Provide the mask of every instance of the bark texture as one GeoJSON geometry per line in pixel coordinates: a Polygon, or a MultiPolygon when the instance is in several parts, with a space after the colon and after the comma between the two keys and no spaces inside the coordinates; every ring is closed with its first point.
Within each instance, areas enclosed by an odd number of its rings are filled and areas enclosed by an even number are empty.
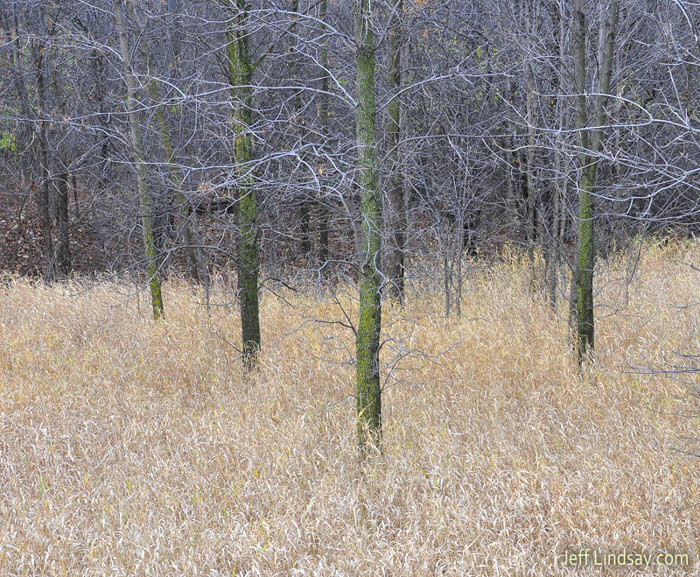
{"type": "Polygon", "coordinates": [[[379,371],[379,350],[381,323],[381,239],[382,195],[380,190],[377,151],[376,146],[375,51],[369,0],[357,0],[354,11],[354,27],[356,47],[357,85],[356,135],[358,148],[359,182],[361,198],[361,229],[359,291],[360,295],[360,314],[356,339],[356,368],[358,441],[361,448],[378,441],[381,434],[381,395],[379,371]]]}
{"type": "Polygon", "coordinates": [[[244,0],[237,0],[232,4],[234,14],[227,31],[229,78],[232,89],[233,109],[234,149],[238,196],[237,208],[238,230],[237,257],[238,287],[241,316],[241,326],[244,364],[249,368],[256,367],[261,343],[258,288],[259,256],[257,217],[258,210],[251,163],[253,159],[253,145],[251,133],[252,115],[252,80],[254,68],[250,55],[247,26],[248,22],[247,8],[244,0]]]}

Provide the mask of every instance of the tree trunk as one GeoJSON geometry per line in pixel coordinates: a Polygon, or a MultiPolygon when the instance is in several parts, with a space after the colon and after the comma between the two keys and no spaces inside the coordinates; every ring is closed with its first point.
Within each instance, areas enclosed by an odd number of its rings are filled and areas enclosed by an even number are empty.
{"type": "Polygon", "coordinates": [[[446,230],[447,227],[443,227],[442,235],[443,237],[443,284],[445,300],[445,318],[448,320],[451,312],[451,292],[452,278],[451,280],[452,270],[450,264],[450,255],[449,230],[446,230]]]}
{"type": "MultiPolygon", "coordinates": [[[[50,282],[55,279],[55,265],[50,208],[50,196],[51,176],[48,137],[46,101],[45,62],[45,50],[44,41],[40,39],[34,42],[33,49],[33,62],[35,69],[39,123],[39,129],[37,133],[41,181],[38,191],[38,197],[37,201],[42,232],[43,273],[44,279],[50,282]]],[[[43,22],[44,15],[42,11],[41,18],[43,22]]]]}
{"type": "MultiPolygon", "coordinates": [[[[139,49],[147,67],[149,79],[146,88],[156,110],[156,118],[162,144],[164,149],[169,178],[178,214],[178,229],[182,231],[185,257],[190,276],[194,282],[208,284],[207,271],[203,263],[202,249],[195,241],[196,234],[192,231],[191,210],[189,201],[182,190],[180,172],[176,166],[176,157],[171,135],[170,128],[163,106],[160,101],[160,92],[157,80],[151,76],[154,66],[150,52],[144,39],[139,44],[139,49]]],[[[169,68],[174,71],[179,51],[178,31],[176,26],[174,32],[168,36],[171,47],[168,51],[170,59],[169,68]]],[[[131,0],[127,0],[127,6],[132,19],[136,22],[136,15],[131,0]]],[[[178,10],[177,2],[171,2],[168,9],[178,10]]]]}
{"type": "MultiPolygon", "coordinates": [[[[311,229],[311,205],[305,192],[300,192],[299,197],[300,248],[300,255],[306,265],[310,262],[312,246],[311,229]]],[[[296,48],[294,44],[297,34],[297,21],[299,10],[299,0],[290,0],[290,9],[292,21],[289,30],[290,43],[288,49],[287,65],[293,86],[298,86],[300,64],[295,54],[296,48]]],[[[293,123],[297,128],[296,132],[298,140],[298,146],[301,151],[300,156],[304,164],[308,164],[307,159],[308,155],[304,148],[304,144],[307,139],[307,129],[303,110],[302,91],[294,87],[295,93],[293,100],[293,123]]]]}
{"type": "MultiPolygon", "coordinates": [[[[320,85],[321,90],[319,108],[319,112],[321,123],[321,131],[325,144],[329,135],[329,99],[328,95],[329,87],[329,77],[328,68],[329,64],[327,42],[327,38],[324,36],[321,47],[320,58],[321,73],[322,75],[320,85]]],[[[327,203],[324,193],[324,179],[320,177],[321,187],[321,196],[319,206],[319,258],[321,271],[325,271],[325,266],[329,258],[329,217],[327,203]]],[[[327,16],[327,0],[320,0],[319,13],[319,19],[325,25],[327,16]]]]}
{"type": "Polygon", "coordinates": [[[357,92],[356,131],[362,219],[359,286],[360,308],[356,339],[357,424],[359,445],[362,449],[369,443],[378,441],[381,434],[381,395],[379,369],[379,350],[381,323],[381,238],[382,196],[379,185],[378,160],[376,146],[375,55],[374,39],[371,24],[370,0],[357,0],[354,9],[355,52],[357,71],[357,92]]]}
{"type": "Polygon", "coordinates": [[[458,209],[458,213],[456,234],[455,267],[456,286],[455,303],[455,312],[457,317],[461,317],[461,305],[463,285],[463,280],[462,261],[464,253],[465,240],[464,213],[464,209],[461,205],[458,209]]]}
{"type": "MultiPolygon", "coordinates": [[[[64,147],[59,147],[55,156],[56,170],[58,174],[53,180],[55,195],[56,219],[58,234],[56,252],[56,271],[59,276],[64,278],[68,276],[72,268],[71,255],[69,243],[70,220],[69,216],[68,171],[69,160],[67,160],[68,154],[64,147]]],[[[62,117],[66,118],[66,98],[60,71],[60,66],[57,61],[51,68],[49,78],[53,87],[54,97],[54,104],[58,114],[62,117]]],[[[63,141],[66,137],[66,127],[60,122],[55,130],[59,139],[63,141]]],[[[47,37],[52,39],[55,32],[53,23],[47,30],[47,37]]]]}
{"type": "Polygon", "coordinates": [[[401,87],[401,58],[402,36],[401,32],[403,0],[392,0],[392,17],[394,21],[389,33],[388,78],[388,88],[392,99],[389,104],[386,131],[386,141],[389,181],[387,198],[389,202],[388,211],[389,245],[387,253],[388,261],[386,269],[387,281],[387,294],[402,301],[404,290],[405,262],[405,231],[406,223],[403,176],[401,169],[400,143],[401,137],[401,108],[398,93],[401,87]]]}
{"type": "Polygon", "coordinates": [[[136,97],[138,85],[131,68],[131,60],[129,43],[122,9],[121,0],[113,0],[113,6],[120,42],[121,53],[127,90],[127,107],[132,149],[136,171],[137,182],[140,204],[141,219],[146,265],[154,317],[157,320],[163,317],[163,305],[156,250],[153,235],[153,225],[151,200],[147,185],[147,172],[144,160],[136,97]]]}
{"type": "Polygon", "coordinates": [[[586,72],[586,33],[585,0],[576,0],[574,7],[574,78],[577,103],[577,127],[581,132],[581,174],[579,186],[579,224],[578,247],[577,296],[577,355],[579,362],[583,362],[587,355],[594,350],[593,280],[595,261],[594,234],[594,194],[598,161],[597,156],[602,148],[602,126],[605,121],[605,104],[610,88],[614,47],[614,37],[618,13],[617,0],[611,0],[609,15],[600,30],[599,53],[599,63],[600,67],[598,95],[595,106],[595,126],[589,139],[587,127],[587,115],[585,90],[586,72]]]}
{"type": "Polygon", "coordinates": [[[148,91],[156,108],[156,116],[162,143],[164,147],[170,182],[173,191],[178,212],[179,228],[182,232],[184,244],[185,257],[190,275],[194,282],[206,281],[206,269],[199,266],[203,258],[196,252],[201,252],[201,248],[195,245],[191,221],[191,210],[189,201],[182,190],[180,174],[176,166],[176,159],[171,137],[169,125],[162,106],[158,104],[160,99],[159,90],[156,81],[151,79],[148,84],[148,91]]]}
{"type": "Polygon", "coordinates": [[[535,129],[535,84],[534,71],[529,60],[526,64],[526,79],[527,91],[526,100],[527,134],[527,144],[525,178],[527,194],[526,199],[526,231],[527,253],[530,264],[530,288],[534,290],[535,278],[534,263],[535,259],[536,223],[536,205],[537,197],[535,175],[535,148],[536,144],[535,129]]]}
{"type": "Polygon", "coordinates": [[[241,314],[243,357],[244,365],[249,369],[257,366],[259,349],[261,344],[258,290],[259,258],[257,216],[258,211],[251,164],[253,157],[253,144],[250,132],[252,121],[252,91],[251,87],[253,70],[249,48],[248,15],[245,0],[236,0],[235,15],[227,28],[227,39],[229,78],[232,89],[233,111],[233,124],[235,136],[235,146],[234,150],[238,193],[237,211],[238,227],[237,258],[238,286],[241,314]]]}
{"type": "MultiPolygon", "coordinates": [[[[564,225],[562,214],[565,218],[566,210],[565,205],[568,187],[568,180],[567,159],[564,153],[564,139],[561,133],[566,129],[566,105],[565,92],[561,84],[560,76],[556,76],[555,84],[556,88],[556,125],[561,134],[556,138],[560,148],[555,153],[554,204],[553,208],[551,242],[550,252],[551,250],[548,284],[549,304],[552,309],[556,311],[557,298],[560,270],[564,249],[563,243],[564,225]]],[[[562,6],[560,3],[552,12],[552,18],[554,22],[558,22],[558,38],[560,66],[564,66],[566,55],[566,24],[562,6]]]]}
{"type": "Polygon", "coordinates": [[[70,221],[69,216],[68,173],[59,174],[55,182],[56,186],[56,196],[58,231],[58,242],[56,258],[57,269],[59,274],[64,278],[69,275],[72,267],[69,240],[70,221]]]}
{"type": "Polygon", "coordinates": [[[74,216],[77,220],[80,215],[79,202],[78,198],[77,181],[76,173],[74,170],[71,174],[71,185],[73,201],[74,209],[74,216]]]}

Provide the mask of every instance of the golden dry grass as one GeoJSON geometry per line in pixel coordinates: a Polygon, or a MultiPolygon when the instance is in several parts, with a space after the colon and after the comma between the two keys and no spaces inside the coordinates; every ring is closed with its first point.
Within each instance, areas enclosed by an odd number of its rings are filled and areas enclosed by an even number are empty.
{"type": "Polygon", "coordinates": [[[683,508],[700,501],[697,460],[672,450],[697,431],[698,418],[681,418],[676,413],[696,410],[681,384],[667,378],[622,373],[623,364],[663,365],[665,353],[698,351],[700,314],[699,273],[679,262],[700,262],[699,246],[649,246],[625,300],[624,279],[628,262],[623,256],[600,266],[598,366],[579,376],[570,354],[564,310],[556,318],[539,299],[526,295],[527,271],[513,259],[481,271],[466,282],[461,320],[444,321],[440,294],[417,294],[404,312],[386,310],[386,360],[408,351],[385,393],[383,453],[359,464],[354,447],[353,371],[344,348],[353,349],[352,335],[338,325],[311,322],[343,318],[336,302],[287,292],[288,304],[267,293],[263,300],[263,364],[260,372],[246,379],[234,359],[238,320],[235,312],[218,306],[208,319],[194,290],[181,282],[165,284],[166,323],[149,321],[147,307],[125,299],[126,286],[105,284],[82,293],[80,283],[51,287],[14,279],[0,289],[0,575],[321,575],[325,576],[552,575],[575,573],[561,566],[561,553],[587,546],[604,551],[685,552],[694,564],[690,568],[650,568],[642,574],[697,575],[700,567],[700,507],[683,508]]]}

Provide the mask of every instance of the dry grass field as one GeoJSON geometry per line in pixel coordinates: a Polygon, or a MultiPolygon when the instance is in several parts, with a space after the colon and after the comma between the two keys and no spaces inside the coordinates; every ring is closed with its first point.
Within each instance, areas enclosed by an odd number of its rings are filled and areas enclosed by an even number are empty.
{"type": "MultiPolygon", "coordinates": [[[[700,575],[700,505],[699,460],[673,448],[700,448],[683,437],[698,436],[700,410],[679,379],[628,373],[624,366],[665,367],[679,359],[672,352],[698,352],[700,336],[700,272],[682,263],[700,263],[700,246],[677,244],[648,246],[628,288],[629,255],[601,263],[597,281],[597,365],[579,374],[571,356],[565,309],[554,315],[539,296],[527,295],[528,271],[514,259],[475,271],[465,283],[461,317],[445,322],[441,294],[414,294],[404,311],[386,309],[385,361],[405,355],[394,368],[384,395],[384,449],[361,463],[354,448],[352,334],[343,326],[316,321],[343,320],[341,307],[353,309],[349,296],[334,301],[287,291],[278,297],[266,292],[262,302],[264,348],[260,372],[245,377],[235,359],[239,324],[235,307],[214,306],[208,317],[194,288],[174,280],[165,285],[166,322],[153,323],[144,299],[128,298],[128,285],[104,283],[88,291],[80,281],[51,287],[10,278],[0,287],[0,575],[216,576],[220,575],[307,576],[557,575],[581,573],[563,566],[563,552],[589,548],[603,552],[688,553],[689,566],[643,568],[639,574],[700,575]]],[[[638,572],[618,567],[586,570],[605,576],[638,572]]],[[[218,290],[212,301],[231,304],[231,294],[218,290]]]]}

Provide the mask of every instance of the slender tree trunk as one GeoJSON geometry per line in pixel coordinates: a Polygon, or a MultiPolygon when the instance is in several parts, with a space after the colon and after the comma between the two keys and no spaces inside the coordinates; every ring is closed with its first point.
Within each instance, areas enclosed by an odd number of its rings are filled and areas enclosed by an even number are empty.
{"type": "Polygon", "coordinates": [[[98,103],[97,118],[100,128],[99,136],[101,140],[99,157],[102,164],[108,166],[108,162],[111,156],[110,151],[111,144],[109,135],[110,133],[108,105],[106,101],[106,66],[104,53],[98,49],[94,49],[91,54],[94,68],[94,73],[96,80],[95,99],[98,103]]]}
{"type": "MultiPolygon", "coordinates": [[[[158,106],[156,115],[162,142],[165,152],[171,186],[173,191],[178,212],[179,228],[183,235],[185,257],[191,277],[194,282],[203,281],[207,273],[205,268],[200,266],[203,260],[201,253],[201,247],[196,245],[192,228],[190,203],[182,190],[180,174],[175,165],[176,161],[175,153],[172,143],[168,122],[163,110],[162,106],[158,106]]],[[[155,81],[150,81],[148,87],[149,93],[155,104],[159,101],[159,92],[155,81]]]]}
{"type": "Polygon", "coordinates": [[[236,0],[230,4],[234,7],[235,15],[227,28],[227,40],[229,75],[232,91],[235,146],[234,150],[238,193],[237,211],[238,227],[237,257],[238,285],[242,327],[243,361],[247,368],[257,367],[259,349],[261,344],[258,289],[259,259],[257,216],[258,211],[251,162],[253,158],[253,144],[250,131],[252,122],[252,85],[253,67],[249,50],[248,31],[248,14],[245,0],[236,0]]]}
{"type": "MultiPolygon", "coordinates": [[[[13,35],[16,39],[19,35],[19,19],[15,12],[13,20],[9,17],[0,19],[3,26],[3,41],[14,48],[10,53],[9,64],[11,75],[14,79],[18,107],[25,119],[36,119],[36,114],[30,109],[25,80],[25,71],[21,51],[18,42],[8,42],[13,35]]],[[[22,234],[23,221],[22,217],[26,204],[33,194],[30,192],[22,197],[17,212],[15,242],[10,258],[9,270],[14,270],[20,246],[20,241],[22,234]]],[[[16,139],[19,149],[29,149],[29,143],[33,140],[36,133],[36,127],[32,128],[31,123],[20,123],[16,132],[16,139]]],[[[33,170],[25,166],[21,172],[21,182],[34,182],[33,170]]],[[[41,191],[37,197],[37,204],[41,207],[41,191]]],[[[40,223],[43,228],[42,218],[40,214],[40,223]]],[[[46,265],[43,271],[46,272],[46,265]]]]}
{"type": "Polygon", "coordinates": [[[144,160],[136,96],[138,89],[138,84],[131,68],[131,54],[122,7],[121,0],[113,0],[113,8],[120,41],[120,45],[127,93],[127,106],[132,152],[134,158],[140,204],[142,231],[145,253],[145,257],[154,318],[157,320],[163,317],[163,301],[159,276],[157,255],[153,235],[153,225],[151,199],[147,185],[147,172],[144,160]]]}
{"type": "Polygon", "coordinates": [[[445,299],[445,318],[448,320],[451,312],[451,287],[452,281],[451,276],[452,272],[450,264],[449,244],[449,231],[444,230],[443,235],[443,284],[445,299]]]}
{"type": "Polygon", "coordinates": [[[389,33],[388,78],[388,88],[393,97],[388,106],[388,117],[386,129],[386,142],[389,178],[389,182],[387,198],[389,202],[388,211],[389,245],[387,253],[388,259],[386,270],[388,295],[403,301],[405,269],[405,232],[406,222],[403,177],[401,167],[400,142],[401,138],[401,105],[397,94],[401,87],[401,60],[402,38],[401,30],[402,22],[403,0],[392,0],[392,17],[394,21],[389,33]]]}
{"type": "Polygon", "coordinates": [[[529,60],[526,65],[526,78],[527,92],[526,99],[527,131],[526,174],[526,188],[527,192],[526,205],[526,228],[527,252],[530,263],[530,289],[534,288],[535,273],[534,268],[534,256],[536,236],[536,207],[537,195],[535,179],[535,148],[536,144],[535,131],[535,84],[534,71],[529,60]]]}
{"type": "MultiPolygon", "coordinates": [[[[567,159],[564,153],[564,138],[560,135],[557,139],[560,148],[555,151],[554,204],[553,208],[551,251],[548,285],[549,301],[551,309],[556,310],[558,285],[562,258],[564,251],[563,241],[564,225],[562,217],[565,213],[565,206],[568,183],[567,159]]],[[[559,45],[559,56],[562,67],[565,61],[566,53],[566,25],[561,2],[552,12],[554,22],[558,21],[559,27],[557,36],[559,45]]],[[[563,76],[557,76],[556,85],[556,124],[560,132],[565,129],[566,113],[564,91],[561,84],[563,76]]]]}
{"type": "Polygon", "coordinates": [[[71,172],[71,187],[73,200],[74,210],[74,216],[76,219],[79,218],[80,214],[79,204],[78,200],[77,179],[75,171],[71,172]]]}
{"type": "MultiPolygon", "coordinates": [[[[59,147],[55,157],[57,169],[59,173],[53,180],[55,193],[56,221],[58,232],[56,251],[56,271],[58,275],[64,278],[68,276],[72,267],[72,262],[69,241],[70,224],[69,209],[68,178],[67,165],[71,163],[67,159],[68,155],[63,147],[59,147]]],[[[53,87],[54,103],[58,114],[66,118],[66,98],[58,62],[50,68],[49,78],[53,87]]],[[[65,126],[59,123],[56,129],[58,138],[62,141],[66,135],[65,126]]],[[[52,39],[55,32],[53,24],[47,29],[47,36],[52,39]]]]}
{"type": "MultiPolygon", "coordinates": [[[[329,63],[327,41],[326,35],[323,37],[320,53],[321,77],[320,87],[322,92],[319,96],[319,112],[321,123],[321,132],[324,139],[324,147],[329,136],[329,76],[328,69],[329,63]]],[[[322,272],[329,258],[329,217],[327,203],[324,193],[324,178],[320,178],[321,186],[321,196],[319,206],[319,259],[322,272]]],[[[325,25],[327,17],[327,0],[320,0],[319,13],[319,18],[325,25]]]]}
{"type": "MultiPolygon", "coordinates": [[[[182,231],[185,257],[190,276],[194,282],[203,282],[208,285],[207,271],[204,265],[200,247],[195,241],[195,235],[192,230],[191,211],[189,202],[182,190],[180,172],[176,166],[177,161],[171,135],[170,126],[161,102],[159,84],[152,74],[154,67],[150,51],[143,39],[139,44],[140,52],[147,66],[149,79],[146,88],[156,110],[156,119],[165,155],[169,178],[178,214],[178,228],[182,231]]],[[[169,36],[170,52],[171,58],[169,68],[174,69],[179,50],[177,27],[169,36]]],[[[132,19],[136,22],[136,14],[131,0],[127,0],[127,6],[132,19]]],[[[177,10],[177,2],[171,2],[170,8],[177,10]]]]}
{"type": "Polygon", "coordinates": [[[359,286],[360,300],[360,314],[356,339],[356,371],[358,426],[358,441],[361,448],[372,442],[378,441],[381,434],[381,396],[379,366],[379,351],[381,324],[381,238],[382,196],[379,185],[378,159],[376,146],[375,55],[374,39],[371,23],[370,0],[356,0],[354,11],[355,52],[357,71],[357,93],[356,130],[362,219],[359,286]]]}
{"type": "Polygon", "coordinates": [[[206,275],[206,269],[199,266],[204,258],[196,253],[201,251],[201,247],[195,245],[191,221],[191,210],[189,201],[182,190],[180,174],[176,166],[176,157],[171,137],[169,125],[162,106],[158,104],[160,99],[159,89],[155,80],[151,79],[148,84],[148,92],[157,108],[156,117],[165,153],[169,177],[178,211],[179,228],[182,232],[183,236],[185,257],[187,262],[191,278],[196,282],[202,281],[206,275]]]}
{"type": "MultiPolygon", "coordinates": [[[[300,247],[301,256],[307,264],[310,260],[312,247],[311,228],[311,206],[306,194],[302,192],[299,196],[300,247]]],[[[292,22],[289,29],[290,44],[288,48],[288,59],[287,64],[293,85],[297,87],[298,81],[299,63],[295,53],[296,48],[294,44],[296,40],[297,30],[297,15],[299,11],[299,0],[290,0],[290,11],[292,15],[292,22]]],[[[297,89],[293,101],[293,121],[297,128],[298,144],[301,150],[300,157],[305,161],[307,154],[303,147],[307,137],[307,131],[303,109],[302,92],[297,89]]]]}
{"type": "MultiPolygon", "coordinates": [[[[17,38],[19,35],[19,19],[16,13],[14,15],[14,22],[8,17],[6,22],[2,19],[3,28],[7,39],[3,38],[3,44],[13,47],[9,54],[10,75],[14,78],[14,83],[17,95],[17,105],[23,116],[28,119],[32,118],[36,120],[36,114],[33,114],[29,104],[29,99],[25,82],[25,77],[26,73],[23,61],[22,53],[19,42],[10,42],[11,37],[17,38]]],[[[26,144],[33,139],[31,132],[33,132],[30,123],[21,123],[17,128],[16,134],[18,147],[26,144]]]]}
{"type": "MultiPolygon", "coordinates": [[[[33,59],[37,89],[37,96],[39,123],[39,130],[37,131],[41,180],[38,190],[38,206],[42,232],[43,272],[45,280],[52,281],[55,277],[55,263],[52,233],[52,226],[50,210],[50,196],[51,176],[48,137],[46,101],[45,70],[45,48],[43,40],[36,40],[33,46],[33,59]]],[[[44,15],[42,11],[41,17],[43,22],[44,15]]]]}
{"type": "Polygon", "coordinates": [[[577,354],[580,363],[589,349],[593,349],[594,342],[593,295],[593,269],[594,265],[593,226],[593,204],[590,159],[586,152],[588,146],[586,86],[586,29],[585,0],[576,0],[574,6],[574,86],[576,94],[576,123],[580,133],[580,144],[582,151],[580,156],[581,174],[579,185],[579,207],[578,256],[576,277],[577,325],[577,354]]]}
{"type": "Polygon", "coordinates": [[[462,266],[462,262],[465,244],[464,209],[461,205],[458,207],[458,214],[456,235],[455,266],[456,285],[455,306],[457,318],[461,316],[461,306],[463,282],[462,275],[463,275],[462,266]]]}
{"type": "Polygon", "coordinates": [[[41,182],[38,191],[38,206],[42,232],[42,249],[44,264],[43,271],[44,279],[50,282],[55,279],[55,264],[52,234],[52,225],[50,211],[50,176],[47,137],[47,132],[45,127],[46,121],[40,121],[39,154],[39,159],[41,166],[41,182]]]}
{"type": "Polygon", "coordinates": [[[177,63],[181,50],[182,22],[180,0],[167,0],[166,4],[170,24],[166,29],[168,48],[168,56],[171,76],[177,79],[177,63]]]}
{"type": "MultiPolygon", "coordinates": [[[[537,185],[535,161],[536,143],[536,84],[535,73],[532,60],[528,59],[525,64],[526,98],[527,138],[526,167],[525,171],[527,195],[526,200],[526,237],[528,258],[530,263],[529,280],[530,290],[534,291],[536,282],[535,257],[535,252],[537,236],[537,210],[540,199],[540,192],[537,185]]],[[[535,2],[533,11],[529,1],[525,2],[525,7],[529,30],[529,39],[528,43],[530,52],[534,54],[534,39],[538,34],[541,12],[541,3],[539,0],[535,2]]]]}
{"type": "Polygon", "coordinates": [[[521,234],[520,211],[518,197],[518,191],[516,187],[516,181],[519,173],[516,156],[513,151],[516,145],[511,137],[507,143],[505,154],[506,167],[507,166],[505,178],[506,186],[506,207],[512,220],[511,240],[519,239],[521,234]]]}
{"type": "Polygon", "coordinates": [[[559,274],[560,262],[560,254],[561,246],[559,242],[559,232],[558,228],[559,222],[559,213],[561,206],[561,193],[559,185],[555,185],[554,194],[554,202],[552,220],[551,238],[550,245],[548,249],[548,273],[547,284],[548,302],[551,309],[555,312],[557,304],[557,295],[559,274]]]}
{"type": "Polygon", "coordinates": [[[597,156],[602,148],[602,126],[605,121],[605,105],[611,82],[615,32],[618,14],[617,0],[611,0],[609,14],[600,30],[599,53],[599,95],[596,100],[595,109],[595,127],[589,140],[587,125],[587,111],[585,90],[586,72],[586,49],[585,45],[586,33],[585,0],[575,0],[574,9],[574,79],[577,96],[577,126],[581,132],[581,146],[582,152],[580,156],[581,170],[579,201],[578,267],[577,278],[577,355],[580,363],[594,348],[593,280],[595,261],[594,234],[594,193],[598,160],[597,156]]]}
{"type": "Polygon", "coordinates": [[[58,236],[58,242],[56,258],[57,269],[59,274],[63,277],[68,276],[72,267],[69,240],[70,219],[69,216],[68,173],[63,173],[58,175],[55,182],[56,186],[57,206],[58,236]]]}

